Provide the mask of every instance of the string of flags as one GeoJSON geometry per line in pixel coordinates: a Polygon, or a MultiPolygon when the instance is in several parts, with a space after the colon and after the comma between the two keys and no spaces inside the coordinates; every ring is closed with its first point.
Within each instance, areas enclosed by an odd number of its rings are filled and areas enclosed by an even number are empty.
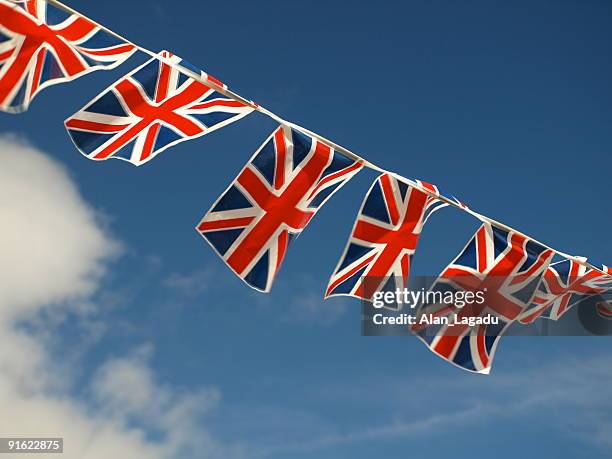
{"type": "Polygon", "coordinates": [[[483,223],[461,252],[440,274],[432,287],[458,291],[486,290],[487,302],[466,307],[455,304],[422,304],[418,312],[436,317],[472,317],[497,316],[497,325],[464,325],[451,331],[444,326],[414,325],[409,328],[434,354],[467,371],[489,373],[500,337],[514,323],[529,324],[540,318],[558,320],[573,306],[588,298],[597,298],[596,311],[601,317],[612,318],[612,268],[557,251],[518,231],[478,213],[454,197],[444,196],[437,186],[390,172],[316,133],[285,120],[270,111],[230,90],[225,84],[168,51],[156,53],[137,45],[56,0],[0,0],[0,111],[17,114],[26,111],[36,95],[49,86],[69,82],[94,71],[113,69],[140,51],[151,59],[112,84],[65,121],[66,131],[79,152],[91,160],[121,159],[140,167],[174,145],[198,138],[224,127],[256,111],[273,118],[279,125],[260,147],[200,221],[196,229],[231,270],[251,288],[269,293],[291,243],[310,223],[319,209],[349,180],[365,167],[381,173],[365,196],[345,248],[327,286],[325,298],[342,295],[371,301],[377,292],[407,287],[411,264],[421,234],[431,214],[450,206],[476,217],[483,223]]]}

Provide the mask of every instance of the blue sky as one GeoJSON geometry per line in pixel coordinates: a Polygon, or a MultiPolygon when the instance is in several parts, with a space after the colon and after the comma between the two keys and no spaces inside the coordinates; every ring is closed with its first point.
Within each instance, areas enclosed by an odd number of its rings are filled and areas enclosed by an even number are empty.
{"type": "MultiPolygon", "coordinates": [[[[51,370],[41,393],[46,399],[67,401],[88,422],[100,415],[106,424],[92,424],[91,438],[105,439],[98,426],[112,425],[121,441],[136,435],[142,457],[351,458],[424,456],[436,458],[495,455],[500,458],[609,457],[612,407],[606,396],[612,376],[609,338],[507,338],[501,342],[490,377],[464,373],[432,355],[417,339],[360,337],[360,302],[343,299],[321,300],[326,283],[340,255],[362,198],[376,174],[362,172],[329,201],[290,250],[271,295],[250,291],[215,256],[193,227],[275,125],[257,113],[211,135],[173,147],[140,169],[121,161],[91,162],[75,151],[61,123],[106,86],[146,58],[139,55],[114,71],[94,73],[71,84],[45,89],[23,116],[0,115],[0,132],[18,136],[45,154],[41,157],[13,141],[3,140],[5,160],[23,151],[38,171],[64,167],[69,175],[53,172],[49,181],[79,188],[78,208],[94,208],[95,217],[82,217],[83,240],[75,228],[56,234],[41,221],[36,230],[67,250],[91,246],[91,255],[56,252],[54,256],[88,264],[93,285],[73,292],[71,280],[52,300],[33,298],[26,326],[10,332],[71,376],[58,387],[51,370]],[[179,432],[191,432],[203,441],[196,446],[179,432]]],[[[223,80],[237,92],[405,176],[431,181],[477,210],[517,228],[562,251],[611,263],[609,228],[612,79],[612,4],[605,1],[479,1],[339,2],[224,1],[85,2],[73,0],[70,5],[152,50],[168,49],[223,80]]],[[[478,223],[452,209],[432,216],[414,260],[415,273],[434,276],[460,251],[478,223]]],[[[59,436],[78,433],[59,416],[49,428],[59,436]]],[[[43,181],[24,173],[22,186],[45,191],[43,181]]],[[[19,254],[36,259],[37,249],[23,237],[19,254]]],[[[57,404],[42,405],[41,417],[57,404]]],[[[45,275],[63,277],[51,268],[45,275]]],[[[65,204],[52,200],[62,213],[65,204]]]]}

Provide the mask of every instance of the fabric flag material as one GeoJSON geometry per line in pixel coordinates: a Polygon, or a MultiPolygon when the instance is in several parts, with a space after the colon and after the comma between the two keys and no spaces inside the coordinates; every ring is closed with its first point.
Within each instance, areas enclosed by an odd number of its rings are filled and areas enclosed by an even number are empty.
{"type": "Polygon", "coordinates": [[[600,301],[596,304],[596,310],[599,315],[605,319],[612,320],[612,267],[603,265],[603,270],[608,276],[601,279],[601,283],[603,283],[605,287],[605,291],[601,295],[600,301]]]}
{"type": "MultiPolygon", "coordinates": [[[[326,297],[339,296],[351,296],[368,301],[372,300],[374,293],[391,287],[393,289],[406,287],[410,271],[411,261],[424,225],[431,214],[447,205],[442,201],[411,186],[392,175],[385,173],[377,178],[368,192],[362,204],[343,254],[328,284],[326,297]]],[[[416,181],[423,187],[439,196],[438,187],[425,182],[416,181]]]]}
{"type": "Polygon", "coordinates": [[[268,292],[280,267],[290,242],[306,227],[320,207],[342,186],[362,168],[363,164],[338,153],[326,145],[287,126],[280,126],[257,151],[237,177],[213,205],[196,228],[234,273],[250,286],[259,291],[268,292]]]}
{"type": "Polygon", "coordinates": [[[65,121],[66,128],[75,145],[82,154],[93,160],[103,160],[115,158],[127,161],[137,166],[146,163],[168,148],[181,142],[200,137],[234,122],[252,112],[253,108],[225,96],[208,86],[185,75],[176,66],[192,69],[191,65],[167,51],[162,51],[159,56],[177,66],[170,65],[155,57],[123,78],[102,93],[81,110],[65,121]]]}
{"type": "Polygon", "coordinates": [[[135,47],[116,38],[101,29],[89,20],[77,14],[71,14],[42,0],[28,0],[20,3],[4,0],[0,0],[0,110],[12,113],[25,112],[33,99],[42,89],[55,84],[69,81],[99,69],[111,69],[122,63],[135,52],[135,47]]]}
{"type": "MultiPolygon", "coordinates": [[[[565,314],[571,307],[587,297],[604,293],[608,288],[612,288],[612,277],[590,268],[573,260],[566,259],[548,267],[546,271],[530,308],[520,318],[520,323],[529,324],[541,317],[553,320],[557,320],[565,314]]],[[[581,257],[581,261],[586,261],[586,258],[581,257]]]]}
{"type": "Polygon", "coordinates": [[[519,234],[492,227],[486,222],[479,229],[456,259],[443,271],[430,290],[434,292],[451,292],[454,300],[449,302],[439,301],[422,305],[417,314],[415,324],[411,328],[436,355],[459,367],[472,372],[489,373],[499,340],[504,332],[530,304],[543,275],[553,256],[553,252],[519,234]],[[483,300],[459,304],[457,292],[480,292],[483,300]],[[481,323],[469,324],[470,318],[479,318],[481,323]],[[492,323],[488,325],[484,319],[489,319],[492,323]],[[444,323],[443,317],[450,323],[444,323]]]}
{"type": "Polygon", "coordinates": [[[604,300],[598,303],[597,302],[596,309],[598,314],[602,317],[609,320],[612,320],[612,299],[608,300],[604,300]]]}

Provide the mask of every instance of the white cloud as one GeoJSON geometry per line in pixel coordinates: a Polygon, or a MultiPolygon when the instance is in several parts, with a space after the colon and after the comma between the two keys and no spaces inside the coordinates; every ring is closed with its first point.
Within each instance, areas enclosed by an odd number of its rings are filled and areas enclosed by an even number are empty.
{"type": "Polygon", "coordinates": [[[34,148],[16,139],[4,137],[0,139],[0,214],[1,218],[0,241],[0,309],[0,320],[7,321],[33,312],[40,307],[91,293],[103,273],[103,262],[117,250],[117,245],[104,232],[91,209],[83,200],[65,170],[55,162],[34,148]]]}
{"type": "Polygon", "coordinates": [[[198,457],[216,457],[219,449],[199,424],[199,417],[214,406],[219,396],[214,390],[185,393],[157,382],[148,362],[148,354],[142,350],[107,362],[99,369],[89,392],[94,398],[82,399],[74,396],[75,375],[63,363],[60,355],[53,355],[47,346],[48,329],[44,335],[26,330],[17,323],[34,319],[43,312],[47,316],[88,305],[88,314],[95,313],[90,297],[99,285],[107,264],[118,252],[118,243],[111,238],[95,213],[80,195],[69,175],[60,165],[38,150],[15,138],[0,136],[0,307],[0,430],[3,436],[32,437],[38,436],[65,437],[65,459],[105,459],[116,457],[149,459],[183,457],[193,448],[199,448],[198,457]]]}
{"type": "Polygon", "coordinates": [[[205,451],[212,452],[216,448],[215,443],[206,431],[198,428],[198,419],[216,406],[220,399],[220,393],[214,389],[206,389],[195,392],[177,390],[158,383],[148,363],[152,347],[142,347],[129,355],[109,360],[99,369],[93,380],[92,391],[101,409],[109,418],[127,421],[145,422],[150,430],[165,437],[166,447],[176,455],[180,451],[186,451],[181,456],[189,456],[188,451],[205,451]]]}

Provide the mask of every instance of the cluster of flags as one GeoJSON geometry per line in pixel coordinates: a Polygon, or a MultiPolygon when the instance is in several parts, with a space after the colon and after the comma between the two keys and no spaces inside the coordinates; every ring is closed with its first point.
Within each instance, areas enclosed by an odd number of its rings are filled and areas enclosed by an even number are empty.
{"type": "MultiPolygon", "coordinates": [[[[529,324],[541,317],[556,320],[585,298],[599,298],[596,308],[601,317],[612,318],[612,269],[603,265],[596,268],[584,258],[565,257],[518,232],[500,227],[454,198],[443,196],[437,186],[383,171],[367,192],[344,250],[327,286],[325,298],[344,295],[370,302],[376,292],[406,287],[409,279],[412,258],[425,225],[432,214],[451,205],[475,215],[484,222],[457,257],[442,272],[432,287],[464,292],[487,291],[484,304],[423,304],[418,312],[436,317],[497,317],[497,324],[462,325],[450,331],[446,324],[414,325],[411,330],[437,355],[465,370],[484,373],[489,372],[500,337],[514,323],[529,324]]],[[[151,59],[110,86],[64,122],[75,147],[90,160],[116,158],[141,166],[177,143],[197,138],[237,121],[260,107],[230,92],[226,85],[166,50],[156,55],[123,40],[118,35],[53,0],[0,0],[0,110],[12,113],[25,112],[33,98],[47,86],[72,80],[95,70],[116,68],[138,50],[152,54],[151,59]]],[[[319,209],[341,187],[368,164],[335,148],[328,142],[290,123],[281,122],[202,218],[196,229],[223,261],[246,285],[263,292],[269,292],[291,242],[307,227],[319,209]]]]}

